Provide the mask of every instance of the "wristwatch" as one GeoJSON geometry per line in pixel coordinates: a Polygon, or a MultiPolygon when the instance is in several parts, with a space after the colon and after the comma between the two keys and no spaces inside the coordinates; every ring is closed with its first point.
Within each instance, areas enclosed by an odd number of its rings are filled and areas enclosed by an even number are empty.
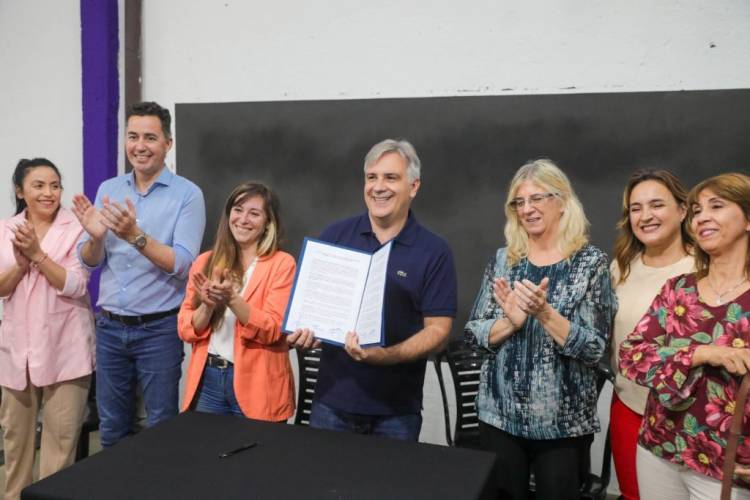
{"type": "Polygon", "coordinates": [[[147,242],[147,236],[145,232],[142,232],[136,236],[131,242],[131,243],[136,249],[141,250],[146,246],[147,242]]]}

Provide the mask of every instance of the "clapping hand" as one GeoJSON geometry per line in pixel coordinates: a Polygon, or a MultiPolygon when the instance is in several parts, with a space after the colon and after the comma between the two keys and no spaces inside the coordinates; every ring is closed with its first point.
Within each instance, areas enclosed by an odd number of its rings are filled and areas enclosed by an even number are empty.
{"type": "Polygon", "coordinates": [[[136,223],[136,211],[133,202],[128,198],[125,199],[125,206],[115,202],[111,202],[107,196],[102,197],[103,206],[101,213],[101,220],[102,224],[112,231],[118,237],[128,242],[130,242],[141,232],[136,223]]]}
{"type": "Polygon", "coordinates": [[[78,194],[73,197],[72,210],[87,233],[93,238],[99,240],[105,236],[107,231],[107,226],[104,225],[103,218],[100,212],[90,201],[84,194],[78,194]]]}
{"type": "Polygon", "coordinates": [[[12,248],[15,260],[17,264],[24,273],[28,271],[31,263],[30,259],[24,255],[20,248],[15,244],[15,238],[12,241],[12,248]]]}
{"type": "Polygon", "coordinates": [[[39,240],[33,227],[28,222],[24,221],[11,229],[13,236],[12,241],[14,249],[14,255],[18,252],[30,262],[38,262],[44,257],[44,253],[41,248],[39,240]]]}
{"type": "Polygon", "coordinates": [[[514,288],[513,292],[517,296],[519,307],[529,315],[536,316],[544,311],[548,305],[547,298],[547,292],[549,284],[549,279],[545,277],[538,286],[526,279],[514,282],[514,288]]]}
{"type": "Polygon", "coordinates": [[[191,277],[192,283],[201,302],[203,304],[210,308],[214,308],[218,305],[213,299],[210,293],[210,281],[203,272],[196,272],[191,277]]]}
{"type": "Polygon", "coordinates": [[[193,274],[192,278],[194,286],[201,302],[212,308],[228,305],[237,295],[236,283],[231,278],[229,270],[223,269],[215,268],[211,278],[206,277],[204,273],[200,272],[193,274]]]}
{"type": "Polygon", "coordinates": [[[505,278],[495,278],[493,286],[493,296],[496,302],[503,311],[507,319],[516,330],[521,328],[528,316],[527,312],[521,308],[518,295],[511,288],[508,282],[505,278]]]}

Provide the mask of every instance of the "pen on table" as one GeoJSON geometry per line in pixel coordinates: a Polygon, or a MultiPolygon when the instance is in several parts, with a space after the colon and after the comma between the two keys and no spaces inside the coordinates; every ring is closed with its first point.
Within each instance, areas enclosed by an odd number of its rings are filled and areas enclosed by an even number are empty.
{"type": "Polygon", "coordinates": [[[218,458],[225,458],[229,457],[238,453],[252,448],[258,445],[257,441],[251,443],[245,444],[237,448],[220,454],[218,458]]]}

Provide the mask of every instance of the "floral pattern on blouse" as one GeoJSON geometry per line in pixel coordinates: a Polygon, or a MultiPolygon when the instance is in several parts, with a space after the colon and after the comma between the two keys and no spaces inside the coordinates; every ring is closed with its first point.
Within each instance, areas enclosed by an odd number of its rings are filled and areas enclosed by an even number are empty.
{"type": "MultiPolygon", "coordinates": [[[[718,480],[722,480],[722,470],[730,423],[735,411],[736,392],[740,381],[724,369],[707,365],[691,368],[693,355],[698,346],[710,344],[746,348],[750,342],[750,290],[730,303],[719,306],[712,306],[701,301],[697,291],[695,274],[686,274],[668,280],[636,328],[620,346],[620,370],[624,376],[651,389],[640,433],[639,444],[657,456],[718,480]]],[[[744,465],[750,465],[750,440],[743,438],[738,448],[737,461],[744,465]]],[[[748,436],[749,403],[745,409],[742,435],[748,436]]],[[[737,481],[738,485],[749,488],[749,484],[737,481]]]]}

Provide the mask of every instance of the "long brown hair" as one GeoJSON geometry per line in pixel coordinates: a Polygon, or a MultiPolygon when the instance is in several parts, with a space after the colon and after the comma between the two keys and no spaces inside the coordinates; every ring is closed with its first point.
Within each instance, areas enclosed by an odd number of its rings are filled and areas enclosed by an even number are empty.
{"type": "MultiPolygon", "coordinates": [[[[667,188],[675,200],[677,204],[687,208],[688,192],[679,179],[668,170],[657,170],[641,169],[631,175],[623,192],[622,200],[621,215],[617,224],[618,234],[614,247],[614,252],[619,272],[618,284],[625,282],[629,274],[632,261],[645,250],[645,245],[637,239],[631,227],[629,214],[630,210],[630,197],[636,186],[643,182],[650,180],[658,182],[667,188]]],[[[686,253],[690,253],[694,242],[689,226],[688,217],[682,220],[680,229],[682,246],[686,253]]]]}
{"type": "MultiPolygon", "coordinates": [[[[231,232],[229,225],[229,216],[232,208],[250,198],[257,196],[262,197],[266,220],[266,227],[257,245],[257,257],[261,258],[272,255],[279,249],[283,233],[283,229],[280,216],[280,202],[275,193],[265,184],[258,182],[246,182],[236,187],[229,196],[225,204],[218,226],[211,256],[207,261],[202,273],[210,278],[214,271],[221,272],[228,268],[231,278],[239,284],[245,271],[242,264],[241,249],[231,232]]],[[[226,307],[217,307],[211,317],[210,323],[213,330],[219,327],[222,323],[226,307]]],[[[193,301],[193,307],[197,308],[201,302],[197,294],[193,301]]]]}
{"type": "MultiPolygon", "coordinates": [[[[698,197],[702,191],[709,189],[718,197],[738,205],[745,216],[746,220],[750,221],[750,177],[741,173],[725,173],[705,180],[697,184],[690,192],[688,199],[688,219],[690,223],[695,215],[694,211],[698,197]]],[[[711,257],[696,244],[695,253],[697,278],[702,278],[707,275],[711,257]]],[[[745,258],[745,277],[750,277],[750,240],[749,240],[745,258]]]]}

